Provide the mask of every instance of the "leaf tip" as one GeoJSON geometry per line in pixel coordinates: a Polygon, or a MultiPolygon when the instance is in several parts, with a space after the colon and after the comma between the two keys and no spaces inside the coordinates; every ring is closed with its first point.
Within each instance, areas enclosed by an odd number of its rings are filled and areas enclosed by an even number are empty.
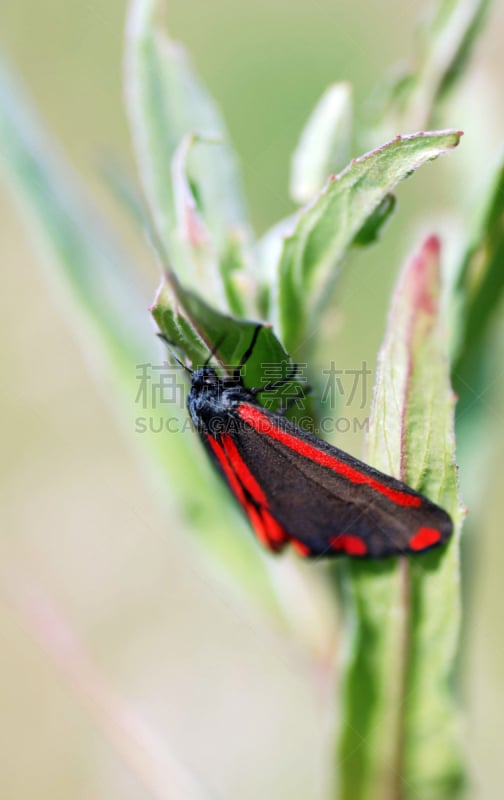
{"type": "Polygon", "coordinates": [[[170,277],[169,273],[165,273],[162,278],[160,283],[156,291],[153,302],[149,309],[150,312],[153,313],[162,306],[167,304],[168,296],[167,298],[168,287],[170,284],[170,277]]]}
{"type": "Polygon", "coordinates": [[[451,132],[453,133],[454,141],[452,146],[453,148],[457,147],[460,143],[461,137],[465,135],[463,130],[455,130],[451,132]]]}
{"type": "Polygon", "coordinates": [[[440,254],[441,248],[441,242],[439,237],[435,234],[431,234],[425,241],[421,251],[423,256],[426,258],[438,258],[440,254]]]}
{"type": "Polygon", "coordinates": [[[436,313],[439,289],[441,241],[437,235],[430,235],[421,246],[419,251],[413,258],[411,262],[411,282],[413,306],[430,316],[436,313]]]}

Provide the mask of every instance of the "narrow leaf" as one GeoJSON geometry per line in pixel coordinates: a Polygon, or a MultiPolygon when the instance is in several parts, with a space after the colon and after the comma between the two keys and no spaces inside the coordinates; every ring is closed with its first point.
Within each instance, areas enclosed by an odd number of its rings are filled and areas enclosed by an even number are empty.
{"type": "Polygon", "coordinates": [[[329,87],[323,94],[309,118],[302,132],[299,143],[292,157],[290,184],[290,193],[293,200],[300,204],[308,203],[323,187],[330,173],[338,172],[348,161],[351,155],[352,115],[352,97],[350,84],[338,83],[329,87]]]}
{"type": "MultiPolygon", "coordinates": [[[[116,370],[126,371],[133,379],[135,365],[146,358],[151,349],[151,336],[141,297],[147,290],[136,281],[136,269],[127,253],[103,223],[101,214],[84,191],[71,169],[41,126],[17,82],[4,63],[0,63],[0,167],[20,202],[40,245],[59,270],[59,286],[64,285],[69,291],[67,298],[83,310],[99,334],[102,346],[107,351],[116,370]]],[[[75,306],[68,310],[72,318],[75,313],[75,306]]]]}
{"type": "Polygon", "coordinates": [[[478,393],[478,388],[482,383],[482,371],[485,365],[485,346],[489,328],[496,315],[504,290],[504,163],[501,161],[494,177],[462,263],[458,287],[459,301],[458,318],[461,322],[461,327],[458,333],[457,352],[453,372],[456,391],[460,394],[462,411],[467,399],[470,403],[478,393]],[[470,397],[466,397],[468,386],[471,387],[470,397]]]}
{"type": "Polygon", "coordinates": [[[373,243],[378,239],[385,224],[394,212],[396,205],[396,199],[394,195],[389,192],[383,199],[375,210],[366,221],[362,227],[357,233],[352,243],[357,246],[367,246],[373,243]]]}
{"type": "Polygon", "coordinates": [[[318,315],[327,297],[338,266],[358,233],[398,182],[426,163],[456,147],[462,134],[455,131],[439,131],[400,137],[356,159],[339,176],[333,176],[317,199],[300,213],[293,233],[285,239],[279,265],[278,323],[282,338],[288,350],[299,358],[312,327],[318,326],[318,315]]]}
{"type": "MultiPolygon", "coordinates": [[[[175,233],[180,247],[184,249],[185,265],[184,281],[193,286],[206,285],[208,294],[221,306],[223,299],[223,288],[221,284],[216,254],[209,231],[201,213],[201,188],[195,179],[191,180],[188,170],[188,162],[189,156],[198,139],[193,133],[184,137],[175,152],[172,163],[172,174],[174,201],[175,233]]],[[[171,268],[178,269],[176,261],[171,268]]]]}
{"type": "MultiPolygon", "coordinates": [[[[220,144],[200,144],[191,151],[187,168],[199,191],[199,213],[209,231],[218,263],[229,248],[229,238],[245,243],[249,236],[249,227],[235,155],[229,143],[224,123],[215,104],[198,80],[183,48],[169,39],[160,25],[159,0],[132,0],[129,13],[126,70],[126,93],[135,146],[143,184],[158,231],[168,251],[175,269],[196,288],[197,276],[179,235],[172,177],[172,164],[175,154],[185,137],[196,135],[202,138],[218,139],[220,144]]],[[[216,302],[223,302],[218,287],[207,280],[207,295],[216,302]]]]}
{"type": "Polygon", "coordinates": [[[454,400],[450,386],[446,342],[439,302],[440,292],[439,241],[432,236],[405,268],[394,298],[385,341],[379,357],[378,376],[368,437],[368,460],[373,466],[399,477],[449,511],[455,524],[455,533],[447,547],[395,565],[393,561],[380,565],[353,563],[348,568],[350,611],[353,619],[349,649],[352,656],[346,670],[344,685],[348,686],[338,753],[338,768],[343,797],[357,800],[398,797],[449,800],[458,796],[462,775],[457,706],[452,691],[460,623],[459,533],[463,514],[459,501],[454,452],[453,416],[454,400]]]}
{"type": "MultiPolygon", "coordinates": [[[[206,362],[211,351],[224,367],[230,370],[237,365],[248,348],[259,323],[247,320],[239,320],[223,314],[208,305],[196,294],[186,290],[178,284],[173,282],[173,276],[169,276],[159,290],[152,310],[152,314],[162,333],[182,350],[191,359],[193,368],[206,362]]],[[[252,354],[242,369],[242,376],[245,384],[252,387],[266,384],[271,381],[271,369],[279,368],[280,372],[275,377],[275,381],[289,373],[292,365],[288,355],[274,334],[272,328],[263,325],[252,354]]]]}
{"type": "Polygon", "coordinates": [[[401,70],[382,90],[382,97],[379,119],[373,130],[373,136],[387,137],[395,131],[409,127],[425,127],[435,124],[438,117],[441,103],[454,88],[463,75],[490,7],[492,0],[440,0],[433,4],[419,33],[420,44],[419,53],[414,63],[410,65],[407,71],[401,70]]]}
{"type": "Polygon", "coordinates": [[[196,145],[216,145],[215,140],[204,139],[195,135],[188,135],[183,139],[174,156],[172,166],[176,227],[180,243],[185,249],[192,274],[185,274],[185,281],[200,288],[203,283],[207,287],[214,287],[213,292],[206,292],[215,298],[219,306],[229,309],[238,315],[244,315],[246,306],[245,297],[250,297],[250,291],[245,291],[244,259],[243,244],[235,234],[230,233],[218,258],[211,234],[203,217],[204,211],[202,207],[202,188],[195,178],[190,176],[188,166],[190,154],[196,145]]]}
{"type": "Polygon", "coordinates": [[[263,318],[270,319],[273,315],[278,303],[278,266],[281,256],[285,238],[292,235],[296,225],[297,217],[293,215],[279,221],[266,231],[256,243],[254,249],[254,255],[259,292],[258,307],[263,318]]]}
{"type": "Polygon", "coordinates": [[[404,790],[406,798],[428,797],[434,800],[448,800],[459,796],[463,781],[463,758],[460,739],[460,722],[454,683],[460,626],[460,531],[464,512],[460,502],[455,461],[455,442],[453,421],[455,400],[450,384],[446,332],[443,327],[443,311],[439,304],[440,286],[439,243],[431,238],[412,265],[409,280],[407,274],[399,291],[405,298],[409,293],[419,309],[410,330],[410,367],[405,410],[402,472],[405,480],[447,510],[454,521],[454,535],[445,552],[435,551],[411,561],[410,647],[407,668],[405,702],[404,790]]]}
{"type": "Polygon", "coordinates": [[[341,707],[334,773],[337,800],[394,800],[399,797],[395,791],[400,710],[402,650],[405,624],[405,611],[403,598],[404,580],[394,559],[369,564],[351,563],[342,567],[344,615],[346,641],[340,686],[341,707]]]}
{"type": "Polygon", "coordinates": [[[127,424],[129,433],[134,432],[155,456],[166,481],[167,493],[176,493],[188,521],[183,533],[205,531],[199,542],[202,551],[222,567],[223,579],[254,597],[262,606],[278,613],[274,587],[260,552],[244,522],[237,517],[201,455],[196,437],[188,430],[187,412],[183,404],[175,401],[166,406],[153,408],[150,400],[143,405],[136,402],[141,389],[138,371],[169,369],[167,364],[155,363],[159,353],[146,308],[146,290],[135,280],[135,269],[127,254],[103,222],[103,216],[87,196],[66,162],[44,130],[21,90],[5,65],[0,65],[0,168],[7,178],[8,185],[19,199],[31,231],[37,233],[37,249],[48,255],[47,266],[50,278],[63,293],[62,310],[67,314],[71,328],[87,353],[92,348],[91,358],[94,373],[98,365],[101,383],[110,388],[109,396],[114,400],[114,415],[127,424]],[[194,495],[194,485],[208,485],[214,479],[214,490],[194,495]],[[229,529],[242,528],[240,535],[230,535],[229,529]],[[155,421],[155,431],[148,427],[151,419],[155,421]],[[174,432],[165,427],[167,417],[174,432]]]}
{"type": "Polygon", "coordinates": [[[128,171],[125,165],[114,157],[107,154],[106,158],[102,159],[100,163],[100,174],[112,195],[118,203],[140,230],[147,232],[151,231],[152,225],[141,191],[134,178],[128,171]]]}
{"type": "Polygon", "coordinates": [[[491,6],[491,0],[442,0],[422,32],[424,56],[417,83],[431,90],[430,108],[431,117],[437,106],[454,87],[457,81],[462,77],[491,6]]]}

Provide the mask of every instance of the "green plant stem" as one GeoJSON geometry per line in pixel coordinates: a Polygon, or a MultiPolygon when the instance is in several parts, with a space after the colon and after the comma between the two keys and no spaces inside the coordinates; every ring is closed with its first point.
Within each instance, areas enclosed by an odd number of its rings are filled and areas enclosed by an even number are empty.
{"type": "Polygon", "coordinates": [[[439,242],[432,236],[406,265],[393,300],[387,335],[379,357],[379,369],[368,439],[368,460],[375,466],[402,479],[448,510],[454,522],[454,535],[446,547],[414,558],[407,564],[390,559],[379,563],[350,563],[345,568],[345,605],[348,646],[343,678],[340,734],[337,747],[336,778],[339,800],[449,800],[459,797],[463,779],[463,764],[460,750],[458,709],[452,686],[456,663],[460,621],[459,535],[463,514],[460,504],[454,460],[453,417],[454,399],[450,389],[445,334],[441,326],[439,242]]]}
{"type": "Polygon", "coordinates": [[[408,683],[408,670],[412,633],[409,609],[410,603],[411,579],[410,566],[407,559],[401,557],[398,567],[402,584],[403,624],[400,632],[401,640],[401,662],[400,666],[401,672],[400,676],[401,685],[399,695],[399,700],[396,739],[396,762],[393,768],[394,782],[394,800],[402,800],[402,783],[401,772],[404,761],[405,749],[406,721],[406,698],[408,683]]]}

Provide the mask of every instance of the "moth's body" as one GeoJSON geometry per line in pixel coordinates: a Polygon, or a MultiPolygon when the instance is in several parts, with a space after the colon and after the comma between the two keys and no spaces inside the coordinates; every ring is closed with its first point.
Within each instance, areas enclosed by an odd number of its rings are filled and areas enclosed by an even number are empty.
{"type": "Polygon", "coordinates": [[[193,371],[191,379],[191,387],[188,397],[187,405],[193,422],[198,431],[207,429],[215,418],[222,420],[227,420],[242,402],[247,401],[251,403],[256,403],[255,395],[238,382],[231,378],[225,379],[220,378],[212,367],[206,366],[193,371]]]}
{"type": "Polygon", "coordinates": [[[282,416],[266,410],[257,401],[258,390],[245,388],[238,376],[222,378],[207,364],[192,373],[188,407],[193,423],[213,461],[223,475],[229,487],[247,515],[258,538],[270,550],[277,552],[290,543],[303,556],[323,556],[344,555],[377,558],[393,555],[419,553],[446,542],[452,531],[452,523],[445,511],[397,479],[379,472],[299,427],[282,416]]]}

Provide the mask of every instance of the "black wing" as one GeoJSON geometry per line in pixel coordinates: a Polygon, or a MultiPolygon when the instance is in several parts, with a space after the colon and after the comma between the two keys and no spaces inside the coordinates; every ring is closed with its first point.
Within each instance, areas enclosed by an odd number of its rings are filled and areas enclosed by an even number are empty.
{"type": "Polygon", "coordinates": [[[452,522],[445,511],[398,480],[377,471],[283,418],[255,405],[243,401],[230,418],[230,430],[218,437],[206,436],[206,443],[231,489],[247,514],[256,533],[264,545],[277,552],[290,542],[303,556],[322,556],[346,555],[376,558],[394,555],[423,552],[448,540],[452,531],[452,522]]]}

